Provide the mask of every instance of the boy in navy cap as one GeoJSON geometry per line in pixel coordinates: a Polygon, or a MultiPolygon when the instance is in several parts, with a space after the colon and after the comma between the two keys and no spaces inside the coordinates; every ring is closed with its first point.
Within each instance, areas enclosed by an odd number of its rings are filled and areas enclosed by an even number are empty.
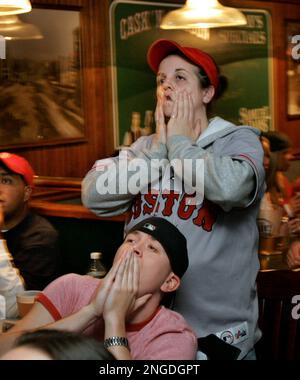
{"type": "Polygon", "coordinates": [[[188,257],[185,238],[174,225],[162,218],[152,217],[140,222],[131,229],[116,254],[112,268],[103,279],[96,279],[89,276],[70,274],[61,277],[48,286],[38,297],[37,302],[25,317],[7,333],[0,336],[0,354],[10,349],[15,340],[22,331],[46,326],[51,328],[64,329],[83,333],[104,341],[104,346],[118,359],[163,360],[167,359],[182,360],[195,358],[197,347],[196,337],[181,315],[161,305],[163,297],[176,291],[188,266],[188,257]]]}

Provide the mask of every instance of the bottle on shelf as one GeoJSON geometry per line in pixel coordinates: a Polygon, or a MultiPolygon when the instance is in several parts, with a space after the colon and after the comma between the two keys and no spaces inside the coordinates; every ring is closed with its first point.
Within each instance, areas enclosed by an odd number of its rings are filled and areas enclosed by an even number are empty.
{"type": "Polygon", "coordinates": [[[123,138],[123,142],[122,145],[125,146],[129,146],[133,143],[133,139],[132,132],[130,131],[126,131],[123,138]]]}
{"type": "Polygon", "coordinates": [[[289,224],[289,233],[290,241],[292,241],[298,239],[300,235],[299,227],[300,223],[300,219],[299,215],[295,214],[293,210],[290,205],[286,203],[286,204],[283,205],[283,207],[286,212],[288,218],[289,224]]]}
{"type": "Polygon", "coordinates": [[[141,127],[140,129],[141,123],[141,116],[139,112],[132,112],[131,126],[130,130],[131,129],[133,140],[133,142],[137,140],[141,135],[141,127]]]}
{"type": "Polygon", "coordinates": [[[276,247],[280,252],[284,252],[288,248],[289,242],[289,235],[290,237],[289,228],[289,224],[288,226],[289,219],[287,216],[283,216],[281,219],[281,225],[280,223],[279,233],[277,239],[277,243],[276,247]]]}
{"type": "Polygon", "coordinates": [[[290,220],[294,218],[295,218],[294,212],[293,211],[291,207],[288,203],[284,203],[283,206],[284,209],[289,219],[290,220]]]}
{"type": "Polygon", "coordinates": [[[88,269],[87,275],[91,276],[95,278],[103,278],[106,274],[106,270],[104,266],[101,261],[102,253],[100,252],[92,252],[90,255],[90,262],[89,271],[88,269]]]}
{"type": "Polygon", "coordinates": [[[145,127],[141,128],[141,135],[143,136],[147,136],[152,134],[153,115],[153,111],[151,110],[146,110],[145,115],[144,122],[144,126],[145,127]]]}

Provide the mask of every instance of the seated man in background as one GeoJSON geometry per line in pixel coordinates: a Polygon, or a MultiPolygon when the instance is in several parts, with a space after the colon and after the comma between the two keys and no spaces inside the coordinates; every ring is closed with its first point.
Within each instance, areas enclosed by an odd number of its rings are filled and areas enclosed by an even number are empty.
{"type": "MultiPolygon", "coordinates": [[[[0,210],[3,214],[3,224],[0,226],[2,234],[2,239],[6,240],[6,243],[13,260],[13,264],[19,271],[26,289],[42,290],[48,284],[56,278],[58,274],[58,235],[56,231],[48,221],[44,218],[31,212],[28,204],[33,188],[34,174],[33,170],[28,161],[18,155],[2,152],[0,155],[0,210]]],[[[4,272],[0,272],[0,277],[4,276],[4,272]]]]}
{"type": "Polygon", "coordinates": [[[195,359],[197,348],[197,341],[194,333],[189,327],[181,315],[163,306],[165,296],[175,292],[180,284],[180,280],[188,266],[188,257],[185,238],[175,226],[163,218],[151,217],[135,225],[129,232],[117,252],[112,267],[103,280],[74,274],[62,276],[47,287],[38,298],[31,311],[9,331],[0,335],[0,355],[9,350],[22,332],[40,328],[63,330],[86,334],[104,342],[104,346],[117,359],[166,360],[170,359],[187,360],[195,359]]]}

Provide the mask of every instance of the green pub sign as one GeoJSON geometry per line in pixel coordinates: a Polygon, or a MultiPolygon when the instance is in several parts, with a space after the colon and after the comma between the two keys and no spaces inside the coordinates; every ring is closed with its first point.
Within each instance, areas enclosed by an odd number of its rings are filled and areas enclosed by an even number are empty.
{"type": "Polygon", "coordinates": [[[154,74],[147,65],[146,57],[148,48],[153,41],[162,38],[170,39],[187,46],[197,47],[212,55],[218,64],[222,75],[226,77],[228,86],[221,98],[217,100],[213,106],[213,114],[218,115],[237,124],[249,125],[264,131],[273,129],[272,84],[272,54],[270,20],[270,16],[267,11],[254,9],[240,9],[245,15],[248,22],[246,26],[208,29],[176,30],[163,30],[158,27],[164,14],[180,6],[176,4],[166,4],[158,2],[137,2],[120,0],[113,2],[110,9],[111,39],[111,53],[113,97],[113,108],[115,143],[116,148],[130,144],[135,138],[135,131],[139,129],[143,135],[155,131],[155,125],[152,117],[155,110],[156,100],[156,80],[154,74]]]}

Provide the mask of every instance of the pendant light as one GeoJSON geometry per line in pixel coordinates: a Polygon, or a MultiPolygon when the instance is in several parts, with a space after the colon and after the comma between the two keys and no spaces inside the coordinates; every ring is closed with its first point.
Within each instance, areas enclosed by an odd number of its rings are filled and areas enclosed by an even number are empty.
{"type": "Polygon", "coordinates": [[[0,33],[4,38],[8,40],[33,39],[42,39],[43,37],[40,31],[35,25],[27,23],[22,22],[16,15],[10,15],[8,16],[0,16],[0,33]]]}
{"type": "Polygon", "coordinates": [[[32,9],[31,4],[29,0],[0,0],[0,16],[16,14],[26,13],[31,11],[32,9]]]}
{"type": "Polygon", "coordinates": [[[246,18],[242,12],[235,8],[223,6],[216,0],[187,0],[185,6],[179,9],[167,13],[163,18],[160,28],[165,29],[181,29],[204,28],[210,28],[246,25],[247,23],[246,18]]]}

